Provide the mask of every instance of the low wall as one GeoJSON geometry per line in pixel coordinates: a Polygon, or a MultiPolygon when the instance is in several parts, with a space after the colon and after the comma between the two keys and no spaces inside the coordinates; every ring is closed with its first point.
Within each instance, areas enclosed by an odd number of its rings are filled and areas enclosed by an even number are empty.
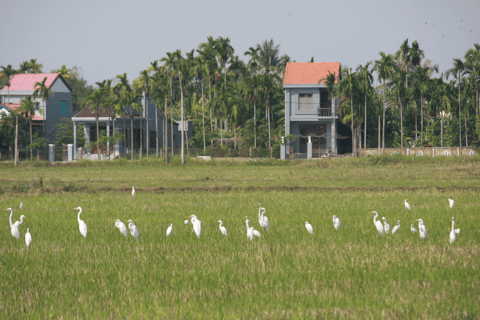
{"type": "Polygon", "coordinates": [[[431,147],[425,147],[423,148],[379,148],[375,148],[359,149],[359,157],[362,157],[372,155],[390,155],[399,154],[409,156],[442,156],[468,156],[478,154],[472,147],[431,147]]]}

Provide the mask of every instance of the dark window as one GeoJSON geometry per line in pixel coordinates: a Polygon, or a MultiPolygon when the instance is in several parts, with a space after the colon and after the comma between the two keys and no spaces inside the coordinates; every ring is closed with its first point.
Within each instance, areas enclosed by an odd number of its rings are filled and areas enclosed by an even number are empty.
{"type": "Polygon", "coordinates": [[[156,148],[156,131],[150,131],[149,139],[150,149],[155,148],[156,148]]]}

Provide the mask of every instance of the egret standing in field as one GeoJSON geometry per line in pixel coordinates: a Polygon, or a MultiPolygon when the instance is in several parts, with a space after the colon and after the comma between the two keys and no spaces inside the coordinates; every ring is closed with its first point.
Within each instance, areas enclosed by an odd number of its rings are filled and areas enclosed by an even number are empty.
{"type": "Polygon", "coordinates": [[[409,204],[405,198],[404,204],[406,208],[406,209],[411,210],[411,208],[409,204]]]}
{"type": "Polygon", "coordinates": [[[73,209],[74,210],[79,210],[79,212],[77,216],[77,221],[78,219],[80,233],[86,238],[87,234],[87,226],[84,221],[80,219],[80,214],[82,213],[82,209],[81,207],[78,207],[73,209]]]}
{"type": "Polygon", "coordinates": [[[335,230],[339,230],[341,226],[341,224],[339,218],[335,215],[332,216],[333,220],[333,223],[335,230]]]}
{"type": "Polygon", "coordinates": [[[30,244],[32,240],[32,237],[29,231],[29,228],[27,228],[27,233],[25,235],[25,240],[27,248],[29,248],[30,244]]]}
{"type": "Polygon", "coordinates": [[[265,230],[269,230],[270,224],[268,217],[264,216],[264,214],[266,211],[266,210],[263,206],[262,208],[260,202],[259,204],[260,208],[259,209],[258,216],[260,227],[261,227],[265,230]]]}
{"type": "Polygon", "coordinates": [[[252,241],[254,240],[253,227],[249,227],[249,222],[250,222],[248,218],[248,216],[246,216],[246,222],[247,234],[247,238],[252,241]]]}
{"type": "Polygon", "coordinates": [[[166,232],[166,236],[168,236],[172,233],[173,225],[172,223],[167,229],[166,232]]]}
{"type": "Polygon", "coordinates": [[[135,189],[133,185],[132,188],[132,196],[135,196],[135,189]]]}
{"type": "Polygon", "coordinates": [[[453,208],[454,204],[455,203],[453,199],[448,199],[449,205],[451,209],[453,208]]]}
{"type": "Polygon", "coordinates": [[[400,220],[398,220],[398,224],[397,225],[393,227],[392,232],[392,234],[394,234],[399,230],[400,226],[400,220]]]}
{"type": "Polygon", "coordinates": [[[201,235],[201,221],[195,216],[197,215],[192,215],[188,217],[191,218],[191,222],[193,226],[193,230],[199,239],[201,235]]]}
{"type": "Polygon", "coordinates": [[[15,223],[12,223],[13,208],[8,208],[4,211],[10,211],[9,221],[11,229],[11,232],[12,236],[18,240],[20,237],[20,233],[19,228],[22,223],[24,218],[27,218],[23,215],[20,216],[20,221],[16,221],[15,223]]]}
{"type": "Polygon", "coordinates": [[[425,241],[427,234],[427,229],[422,219],[418,219],[414,221],[418,221],[418,225],[420,238],[424,241],[425,241]]]}
{"type": "Polygon", "coordinates": [[[139,241],[139,233],[138,229],[134,223],[131,219],[126,222],[129,222],[128,227],[132,236],[138,243],[139,241]]]}
{"type": "Polygon", "coordinates": [[[119,229],[120,233],[124,235],[126,237],[128,237],[128,234],[127,229],[124,223],[119,219],[118,218],[115,222],[115,227],[117,227],[119,229]]]}
{"type": "Polygon", "coordinates": [[[386,220],[385,216],[384,218],[383,216],[382,218],[384,222],[384,230],[386,234],[389,234],[390,230],[390,226],[386,220]]]}
{"type": "Polygon", "coordinates": [[[454,228],[454,217],[452,217],[452,228],[450,234],[450,244],[453,244],[456,240],[456,234],[457,234],[454,228]]]}
{"type": "Polygon", "coordinates": [[[384,236],[384,228],[381,222],[376,220],[376,219],[378,216],[378,212],[374,211],[373,211],[369,213],[375,213],[375,215],[373,219],[374,224],[376,228],[380,235],[384,236]]]}
{"type": "Polygon", "coordinates": [[[411,224],[411,232],[413,233],[417,233],[417,231],[413,226],[413,224],[411,224]]]}
{"type": "Polygon", "coordinates": [[[307,221],[304,223],[307,230],[310,234],[313,234],[313,226],[307,221]]]}
{"type": "Polygon", "coordinates": [[[223,226],[222,225],[223,221],[222,223],[222,220],[220,220],[216,222],[219,222],[219,229],[223,235],[227,236],[227,229],[223,226]]]}
{"type": "Polygon", "coordinates": [[[24,208],[24,206],[23,202],[20,202],[20,207],[19,205],[20,209],[22,209],[24,208]]]}

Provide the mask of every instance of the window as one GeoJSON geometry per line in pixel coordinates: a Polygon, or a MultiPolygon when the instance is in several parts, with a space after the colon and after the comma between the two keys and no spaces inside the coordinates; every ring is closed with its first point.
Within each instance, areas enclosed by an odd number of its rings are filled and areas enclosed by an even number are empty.
{"type": "Polygon", "coordinates": [[[149,140],[150,147],[149,148],[151,149],[156,148],[156,131],[150,131],[149,140]]]}
{"type": "Polygon", "coordinates": [[[299,94],[299,101],[298,110],[302,111],[313,110],[314,106],[313,105],[313,94],[299,94]]]}
{"type": "Polygon", "coordinates": [[[65,101],[61,101],[61,114],[64,115],[66,114],[67,108],[67,102],[65,101]]]}

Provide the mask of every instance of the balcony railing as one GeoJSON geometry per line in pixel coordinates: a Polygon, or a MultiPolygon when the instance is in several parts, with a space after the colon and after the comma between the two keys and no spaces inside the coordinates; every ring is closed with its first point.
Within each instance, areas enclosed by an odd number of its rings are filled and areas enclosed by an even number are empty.
{"type": "Polygon", "coordinates": [[[330,101],[326,103],[292,103],[293,109],[294,111],[294,115],[315,115],[321,117],[332,117],[338,115],[338,109],[332,109],[330,101]]]}

